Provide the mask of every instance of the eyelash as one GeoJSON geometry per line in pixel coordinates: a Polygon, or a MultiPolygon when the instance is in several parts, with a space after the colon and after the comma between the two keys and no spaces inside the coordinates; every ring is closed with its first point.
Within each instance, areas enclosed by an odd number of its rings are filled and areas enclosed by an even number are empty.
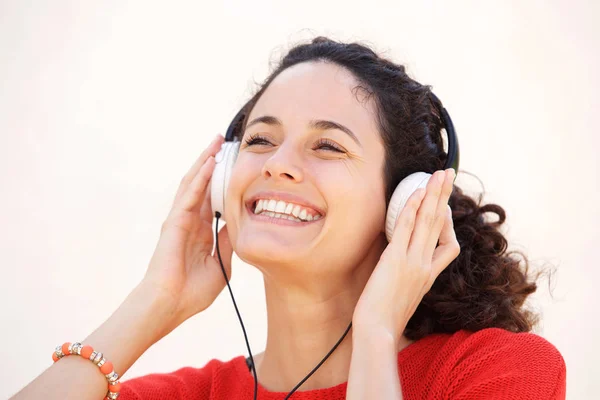
{"type": "MultiPolygon", "coordinates": [[[[325,138],[322,138],[317,141],[317,148],[328,148],[332,151],[342,153],[346,152],[343,150],[330,140],[325,138]]],[[[267,139],[259,134],[253,134],[248,137],[245,141],[248,147],[257,144],[271,144],[267,139]]]]}

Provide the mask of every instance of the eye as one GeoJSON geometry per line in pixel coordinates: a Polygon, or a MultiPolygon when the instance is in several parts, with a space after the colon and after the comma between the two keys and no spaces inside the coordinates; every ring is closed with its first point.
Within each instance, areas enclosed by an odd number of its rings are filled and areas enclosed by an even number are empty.
{"type": "Polygon", "coordinates": [[[332,151],[340,153],[345,153],[346,151],[344,150],[339,146],[330,140],[328,139],[323,138],[318,140],[315,149],[328,149],[328,151],[332,151]]]}
{"type": "MultiPolygon", "coordinates": [[[[314,150],[320,149],[324,149],[330,151],[341,153],[346,153],[346,151],[342,148],[332,141],[328,139],[322,138],[317,141],[315,145],[314,150]]],[[[259,145],[273,145],[267,138],[256,133],[248,136],[245,140],[246,146],[259,145]]]]}
{"type": "Polygon", "coordinates": [[[257,144],[264,144],[268,145],[271,144],[267,139],[259,134],[250,134],[249,137],[245,139],[245,142],[247,146],[251,146],[257,144]]]}

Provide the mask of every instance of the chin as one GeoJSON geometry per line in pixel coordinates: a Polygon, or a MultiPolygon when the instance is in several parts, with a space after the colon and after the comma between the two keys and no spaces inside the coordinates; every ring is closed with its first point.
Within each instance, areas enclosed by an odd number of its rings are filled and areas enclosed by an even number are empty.
{"type": "Polygon", "coordinates": [[[305,265],[308,259],[308,255],[314,253],[308,244],[301,245],[297,241],[293,242],[288,238],[270,234],[253,232],[253,234],[240,232],[237,237],[235,249],[236,254],[242,261],[255,266],[260,269],[273,265],[280,268],[284,266],[301,265],[305,265]]]}

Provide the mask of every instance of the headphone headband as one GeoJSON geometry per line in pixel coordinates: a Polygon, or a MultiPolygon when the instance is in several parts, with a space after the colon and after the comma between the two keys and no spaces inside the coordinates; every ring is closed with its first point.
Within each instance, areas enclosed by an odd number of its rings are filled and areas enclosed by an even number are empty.
{"type": "MultiPolygon", "coordinates": [[[[430,91],[430,94],[436,101],[439,105],[442,123],[446,132],[448,140],[448,145],[447,158],[443,169],[452,168],[458,172],[460,156],[458,141],[454,126],[449,114],[442,104],[438,97],[430,91]]],[[[247,104],[235,115],[226,132],[225,139],[226,142],[231,142],[235,141],[235,133],[238,128],[241,128],[241,124],[243,123],[248,104],[247,104]]]]}
{"type": "Polygon", "coordinates": [[[448,168],[453,168],[457,173],[459,168],[460,155],[458,141],[454,126],[449,114],[437,96],[432,92],[429,93],[439,105],[439,109],[441,116],[441,120],[448,139],[447,159],[444,165],[444,170],[448,168]]]}
{"type": "Polygon", "coordinates": [[[235,139],[234,134],[237,128],[238,128],[242,127],[240,126],[243,122],[247,105],[246,103],[236,115],[233,119],[228,128],[226,132],[225,139],[226,142],[233,142],[235,139]]]}

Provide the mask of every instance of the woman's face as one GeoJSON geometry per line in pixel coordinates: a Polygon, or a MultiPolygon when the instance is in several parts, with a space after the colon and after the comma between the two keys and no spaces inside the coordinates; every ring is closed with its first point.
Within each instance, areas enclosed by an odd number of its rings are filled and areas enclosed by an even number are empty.
{"type": "Polygon", "coordinates": [[[345,69],[330,63],[310,62],[296,65],[285,70],[269,85],[249,115],[226,198],[227,224],[234,250],[242,260],[256,266],[266,274],[281,274],[306,273],[308,277],[344,272],[359,264],[371,249],[381,247],[385,216],[385,189],[383,179],[384,147],[377,129],[375,107],[371,100],[363,101],[355,89],[359,84],[352,74],[345,69]]]}

